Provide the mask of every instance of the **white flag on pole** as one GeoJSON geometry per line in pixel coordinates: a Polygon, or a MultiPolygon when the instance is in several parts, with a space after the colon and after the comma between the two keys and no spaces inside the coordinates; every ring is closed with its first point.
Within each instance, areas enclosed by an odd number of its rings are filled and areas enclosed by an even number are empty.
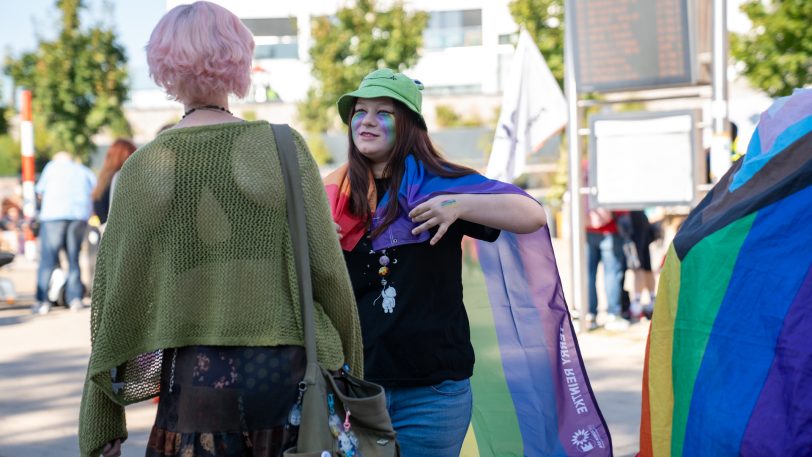
{"type": "Polygon", "coordinates": [[[508,81],[504,89],[500,116],[486,172],[489,178],[510,182],[523,173],[526,162],[527,155],[538,150],[545,141],[565,127],[567,122],[567,103],[562,92],[534,41],[526,30],[522,30],[511,65],[508,81]]]}

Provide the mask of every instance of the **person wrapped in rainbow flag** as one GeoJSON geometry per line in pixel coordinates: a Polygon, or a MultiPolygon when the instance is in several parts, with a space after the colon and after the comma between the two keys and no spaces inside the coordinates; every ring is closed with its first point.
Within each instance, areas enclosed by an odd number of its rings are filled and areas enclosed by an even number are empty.
{"type": "Polygon", "coordinates": [[[543,209],[537,201],[513,185],[485,178],[474,170],[445,161],[431,143],[421,111],[421,83],[388,69],[377,70],[363,78],[358,89],[337,100],[341,120],[349,126],[349,161],[325,178],[326,190],[357,301],[364,342],[365,377],[386,387],[388,409],[404,455],[411,457],[436,457],[466,455],[524,455],[528,456],[611,455],[611,438],[590,388],[563,295],[543,209]],[[493,336],[472,342],[469,314],[462,301],[462,236],[479,239],[479,257],[486,279],[491,307],[485,319],[493,336]],[[486,366],[473,379],[475,351],[479,364],[486,366]]]}
{"type": "Polygon", "coordinates": [[[812,90],[806,89],[777,100],[762,116],[744,157],[735,163],[684,221],[669,250],[659,284],[645,360],[640,438],[640,457],[685,456],[812,456],[812,323],[812,129],[812,90]]]}

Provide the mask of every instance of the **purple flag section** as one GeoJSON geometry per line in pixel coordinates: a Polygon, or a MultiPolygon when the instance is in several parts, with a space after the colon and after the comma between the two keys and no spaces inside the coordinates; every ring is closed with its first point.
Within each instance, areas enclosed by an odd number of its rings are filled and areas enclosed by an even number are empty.
{"type": "MultiPolygon", "coordinates": [[[[478,243],[479,258],[487,285],[505,377],[517,415],[525,456],[612,456],[611,438],[590,387],[564,297],[547,226],[531,234],[519,235],[503,231],[495,243],[478,243]]],[[[432,175],[411,155],[406,158],[406,168],[396,196],[383,194],[371,224],[377,228],[383,211],[390,199],[397,198],[400,210],[397,218],[371,243],[377,251],[392,246],[426,241],[428,232],[415,236],[410,233],[415,224],[407,217],[409,211],[434,196],[444,194],[520,194],[532,198],[516,186],[474,174],[448,178],[432,175]]]]}
{"type": "Polygon", "coordinates": [[[504,372],[517,414],[522,436],[525,456],[612,456],[611,438],[588,381],[563,293],[548,229],[544,227],[534,233],[523,235],[504,232],[495,243],[478,242],[479,259],[486,279],[490,302],[492,306],[504,372]]]}
{"type": "Polygon", "coordinates": [[[810,116],[810,106],[812,103],[812,90],[804,89],[796,89],[792,96],[779,98],[769,109],[762,114],[758,126],[760,151],[769,151],[772,147],[779,135],[788,128],[810,116]]]}
{"type": "Polygon", "coordinates": [[[776,344],[775,356],[764,386],[745,430],[740,450],[741,455],[755,455],[787,456],[806,455],[812,448],[812,389],[808,383],[810,374],[808,370],[812,360],[812,347],[809,343],[809,339],[812,334],[812,268],[810,268],[784,320],[783,327],[776,344]],[[787,427],[788,423],[794,427],[787,427]]]}

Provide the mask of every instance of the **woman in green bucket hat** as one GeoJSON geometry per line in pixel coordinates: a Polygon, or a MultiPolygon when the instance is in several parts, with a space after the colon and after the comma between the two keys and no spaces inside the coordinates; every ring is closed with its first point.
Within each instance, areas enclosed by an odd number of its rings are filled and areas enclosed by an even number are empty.
{"type": "Polygon", "coordinates": [[[385,386],[389,411],[404,457],[458,457],[471,419],[472,395],[469,380],[473,372],[474,357],[467,316],[462,300],[461,240],[464,235],[493,242],[503,230],[525,234],[536,230],[547,222],[541,205],[511,185],[486,179],[474,170],[445,160],[432,144],[421,110],[423,84],[391,69],[379,69],[367,75],[356,90],[342,96],[337,103],[341,119],[349,128],[348,162],[325,178],[325,185],[356,298],[364,342],[365,378],[385,386]]]}

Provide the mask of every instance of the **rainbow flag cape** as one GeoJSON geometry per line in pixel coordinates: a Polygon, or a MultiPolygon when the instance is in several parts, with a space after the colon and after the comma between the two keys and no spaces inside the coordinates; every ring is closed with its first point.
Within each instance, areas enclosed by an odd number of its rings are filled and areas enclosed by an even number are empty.
{"type": "Polygon", "coordinates": [[[763,114],[744,158],[736,163],[687,218],[671,245],[661,277],[645,360],[640,439],[640,456],[791,456],[812,455],[812,229],[812,90],[803,90],[779,100],[763,114]]]}
{"type": "MultiPolygon", "coordinates": [[[[495,243],[477,242],[479,261],[487,284],[490,312],[468,309],[472,322],[472,338],[477,360],[472,385],[474,400],[472,426],[463,449],[463,456],[612,456],[610,435],[589,383],[563,293],[548,229],[544,227],[535,233],[519,235],[503,231],[495,243]]],[[[375,249],[390,247],[393,239],[414,243],[426,241],[429,235],[408,238],[415,225],[406,216],[411,209],[436,195],[462,193],[488,194],[495,193],[526,194],[517,187],[476,174],[455,178],[444,178],[432,175],[410,155],[397,197],[400,203],[401,215],[382,236],[372,242],[375,249]]],[[[342,248],[350,251],[365,233],[365,227],[350,214],[348,207],[349,184],[346,164],[325,178],[326,190],[334,218],[342,227],[342,248]]],[[[391,196],[383,195],[379,207],[384,208],[391,196]]],[[[368,195],[375,201],[374,184],[368,195]]],[[[373,226],[377,223],[373,214],[373,226]]]]}

